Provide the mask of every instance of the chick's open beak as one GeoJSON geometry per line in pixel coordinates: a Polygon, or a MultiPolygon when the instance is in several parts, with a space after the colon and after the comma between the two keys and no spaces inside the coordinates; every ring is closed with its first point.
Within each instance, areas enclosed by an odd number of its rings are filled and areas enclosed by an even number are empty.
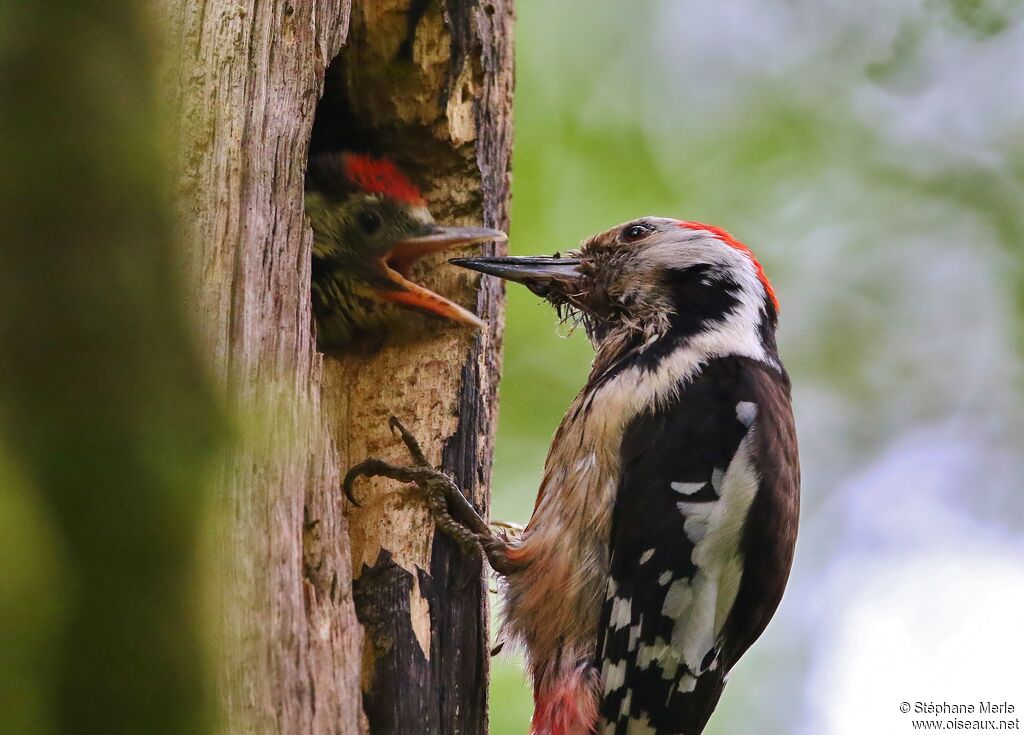
{"type": "Polygon", "coordinates": [[[500,231],[479,227],[446,227],[438,226],[429,234],[396,242],[380,261],[384,274],[397,288],[379,291],[380,297],[406,306],[417,308],[460,323],[479,328],[484,326],[483,321],[470,311],[432,291],[411,281],[409,277],[413,264],[426,255],[459,246],[506,240],[506,235],[500,231]]]}
{"type": "Polygon", "coordinates": [[[574,292],[582,274],[581,269],[582,261],[574,258],[536,257],[492,257],[490,258],[458,258],[449,260],[452,264],[523,284],[537,295],[547,298],[555,293],[565,294],[574,292]]]}

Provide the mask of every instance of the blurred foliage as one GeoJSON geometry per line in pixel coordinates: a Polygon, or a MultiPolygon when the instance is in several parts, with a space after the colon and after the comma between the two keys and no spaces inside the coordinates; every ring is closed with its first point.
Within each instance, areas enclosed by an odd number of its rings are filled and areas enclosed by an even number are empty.
{"type": "MultiPolygon", "coordinates": [[[[1022,254],[1024,250],[1024,85],[1016,71],[1024,63],[1021,3],[996,0],[908,0],[851,5],[800,0],[787,4],[644,1],[625,6],[608,0],[579,4],[518,0],[512,252],[543,255],[573,247],[584,237],[647,213],[706,221],[726,227],[757,251],[782,298],[781,351],[794,380],[805,476],[804,535],[793,588],[815,575],[828,557],[826,541],[816,540],[816,514],[836,497],[844,479],[901,435],[926,422],[984,424],[1003,442],[1019,401],[1018,353],[1024,344],[1022,254]]],[[[531,512],[548,442],[566,407],[585,379],[592,351],[581,333],[566,338],[550,310],[524,289],[509,288],[493,516],[525,523],[531,512]]],[[[787,635],[797,615],[784,605],[777,621],[738,670],[773,672],[735,677],[709,733],[744,732],[738,712],[756,705],[765,732],[792,732],[802,719],[798,699],[806,669],[806,636],[787,635]],[[782,711],[772,700],[796,703],[782,711]]],[[[530,694],[517,659],[507,656],[495,662],[491,711],[494,735],[526,732],[530,694]]]]}
{"type": "MultiPolygon", "coordinates": [[[[758,711],[761,732],[797,732],[814,707],[814,636],[829,631],[821,597],[838,583],[827,568],[850,527],[867,554],[905,529],[885,533],[844,511],[859,471],[899,452],[929,426],[988,470],[982,491],[923,496],[924,507],[950,507],[990,535],[1024,528],[1021,494],[1021,353],[1024,318],[1024,24],[1019,0],[876,0],[857,4],[800,0],[786,4],[599,0],[586,4],[519,0],[512,251],[548,254],[638,214],[677,216],[724,225],[757,251],[782,298],[781,350],[794,380],[805,480],[804,528],[791,590],[769,632],[739,666],[709,733],[742,731],[744,712],[758,711]]],[[[125,0],[44,3],[16,0],[0,6],[0,229],[0,537],[0,721],[5,732],[201,732],[211,728],[199,607],[198,539],[207,519],[203,494],[212,450],[224,441],[225,420],[187,335],[166,186],[167,163],[145,6],[125,0]]],[[[511,288],[495,477],[494,517],[524,522],[530,515],[549,438],[586,374],[592,351],[581,333],[567,336],[549,309],[523,289],[511,288]]],[[[533,706],[515,657],[495,661],[491,721],[495,735],[523,734],[533,706]]],[[[950,543],[949,524],[939,535],[924,518],[914,543],[950,543]]],[[[978,648],[952,671],[980,666],[978,648]]]]}
{"type": "Polygon", "coordinates": [[[0,535],[4,540],[0,569],[0,726],[5,732],[195,733],[210,730],[210,701],[205,683],[206,651],[198,611],[197,536],[205,501],[203,491],[224,420],[186,327],[173,221],[167,198],[169,171],[146,5],[124,0],[100,2],[15,0],[0,7],[0,157],[4,162],[0,182],[0,442],[0,535]]]}

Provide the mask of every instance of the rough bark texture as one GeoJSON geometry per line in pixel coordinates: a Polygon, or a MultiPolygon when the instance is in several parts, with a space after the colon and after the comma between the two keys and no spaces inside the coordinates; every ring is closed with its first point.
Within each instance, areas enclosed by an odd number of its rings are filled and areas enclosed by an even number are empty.
{"type": "Polygon", "coordinates": [[[339,472],[367,455],[405,460],[386,419],[396,414],[419,436],[429,457],[450,472],[482,510],[486,508],[498,367],[501,289],[427,261],[416,280],[471,304],[492,326],[482,335],[422,317],[422,341],[384,345],[373,355],[322,358],[315,350],[310,317],[310,236],[302,211],[302,179],[309,148],[362,148],[394,158],[421,186],[438,221],[507,226],[511,89],[511,1],[359,0],[322,0],[316,3],[244,0],[164,0],[167,26],[176,32],[171,73],[182,115],[184,219],[194,255],[190,262],[197,311],[217,370],[242,418],[238,451],[225,462],[221,487],[227,519],[217,532],[226,569],[220,599],[224,636],[223,694],[228,730],[269,732],[484,733],[486,729],[487,618],[482,574],[447,539],[437,538],[422,500],[385,482],[360,482],[363,509],[344,509],[339,499],[339,472]],[[326,73],[326,95],[312,123],[326,73]]]}
{"type": "Polygon", "coordinates": [[[182,114],[184,219],[190,244],[195,306],[219,374],[242,421],[237,451],[225,463],[222,482],[225,523],[217,531],[225,566],[220,605],[223,628],[222,694],[227,729],[238,732],[357,733],[363,730],[358,685],[362,633],[352,605],[347,527],[338,502],[339,462],[319,405],[322,362],[315,349],[310,320],[310,233],[303,217],[302,184],[313,117],[326,66],[344,43],[349,14],[348,2],[329,0],[314,3],[244,0],[166,0],[167,27],[181,34],[171,49],[176,66],[171,72],[182,114]]]}
{"type": "MultiPolygon", "coordinates": [[[[314,147],[361,146],[392,157],[421,184],[437,221],[507,227],[508,171],[511,137],[511,3],[377,1],[354,4],[349,45],[328,75],[328,90],[314,134],[314,147]]],[[[422,498],[384,479],[358,483],[362,507],[349,509],[356,608],[366,631],[362,677],[365,710],[373,733],[486,733],[487,598],[479,560],[465,558],[449,539],[437,536],[422,498]]],[[[422,263],[415,279],[474,307],[492,326],[483,334],[419,316],[422,339],[385,345],[371,356],[328,357],[324,370],[324,402],[334,419],[335,437],[344,466],[373,455],[402,463],[409,459],[387,426],[388,415],[397,415],[420,438],[429,459],[451,474],[479,509],[486,512],[499,365],[501,288],[451,268],[437,267],[444,258],[422,263]]]]}

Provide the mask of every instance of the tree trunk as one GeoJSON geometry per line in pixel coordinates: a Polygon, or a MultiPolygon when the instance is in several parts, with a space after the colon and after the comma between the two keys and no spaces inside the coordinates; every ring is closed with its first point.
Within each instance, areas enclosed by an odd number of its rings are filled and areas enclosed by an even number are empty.
{"type": "Polygon", "coordinates": [[[196,599],[197,545],[206,508],[203,491],[214,451],[221,443],[226,422],[188,328],[171,213],[163,191],[171,164],[161,145],[163,129],[150,14],[136,0],[14,0],[0,10],[4,39],[0,46],[0,232],[0,658],[0,730],[6,733],[208,733],[210,702],[203,675],[205,633],[196,599]]]}
{"type": "MultiPolygon", "coordinates": [[[[432,212],[440,222],[483,224],[506,228],[511,91],[510,4],[391,2],[355,3],[349,45],[328,75],[329,88],[313,134],[316,146],[331,147],[330,129],[343,129],[350,142],[365,143],[393,157],[423,185],[432,212]]],[[[486,595],[479,560],[465,558],[452,541],[435,533],[423,499],[384,480],[359,485],[362,507],[349,512],[358,618],[366,628],[363,680],[364,705],[373,733],[485,733],[488,650],[486,595]]],[[[424,320],[425,337],[415,343],[386,345],[371,357],[330,358],[325,364],[325,402],[332,412],[336,440],[346,466],[371,455],[407,463],[408,455],[387,426],[388,415],[397,415],[423,440],[428,458],[453,476],[469,498],[486,512],[496,399],[502,291],[449,267],[418,275],[429,287],[460,296],[493,326],[483,334],[424,320]]]]}
{"type": "Polygon", "coordinates": [[[486,725],[487,622],[484,577],[446,538],[437,538],[422,500],[386,482],[360,482],[361,510],[342,507],[339,474],[367,455],[406,460],[386,424],[396,414],[417,434],[430,458],[448,470],[482,510],[486,510],[500,338],[501,290],[444,267],[416,276],[420,282],[473,304],[491,326],[482,334],[424,319],[421,341],[384,345],[373,355],[323,358],[315,349],[310,312],[310,233],[302,211],[302,181],[309,150],[359,148],[391,157],[420,184],[438,221],[506,227],[511,93],[511,1],[363,0],[349,1],[164,0],[167,27],[176,29],[169,70],[181,116],[183,214],[192,250],[190,265],[196,308],[221,381],[241,416],[238,448],[224,464],[221,488],[225,520],[218,532],[225,568],[221,589],[222,689],[227,729],[242,732],[485,733],[486,725]]]}

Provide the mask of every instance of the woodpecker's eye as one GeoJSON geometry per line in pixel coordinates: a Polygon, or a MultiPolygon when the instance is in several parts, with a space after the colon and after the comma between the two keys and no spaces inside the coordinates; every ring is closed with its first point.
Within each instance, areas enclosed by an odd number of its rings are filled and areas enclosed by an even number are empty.
{"type": "Polygon", "coordinates": [[[625,228],[622,234],[623,239],[627,242],[635,242],[649,235],[652,231],[650,227],[642,224],[634,224],[625,228]]]}
{"type": "Polygon", "coordinates": [[[371,235],[376,233],[380,228],[382,224],[382,220],[380,216],[377,212],[370,210],[359,211],[357,218],[357,223],[361,230],[366,234],[371,235]]]}

